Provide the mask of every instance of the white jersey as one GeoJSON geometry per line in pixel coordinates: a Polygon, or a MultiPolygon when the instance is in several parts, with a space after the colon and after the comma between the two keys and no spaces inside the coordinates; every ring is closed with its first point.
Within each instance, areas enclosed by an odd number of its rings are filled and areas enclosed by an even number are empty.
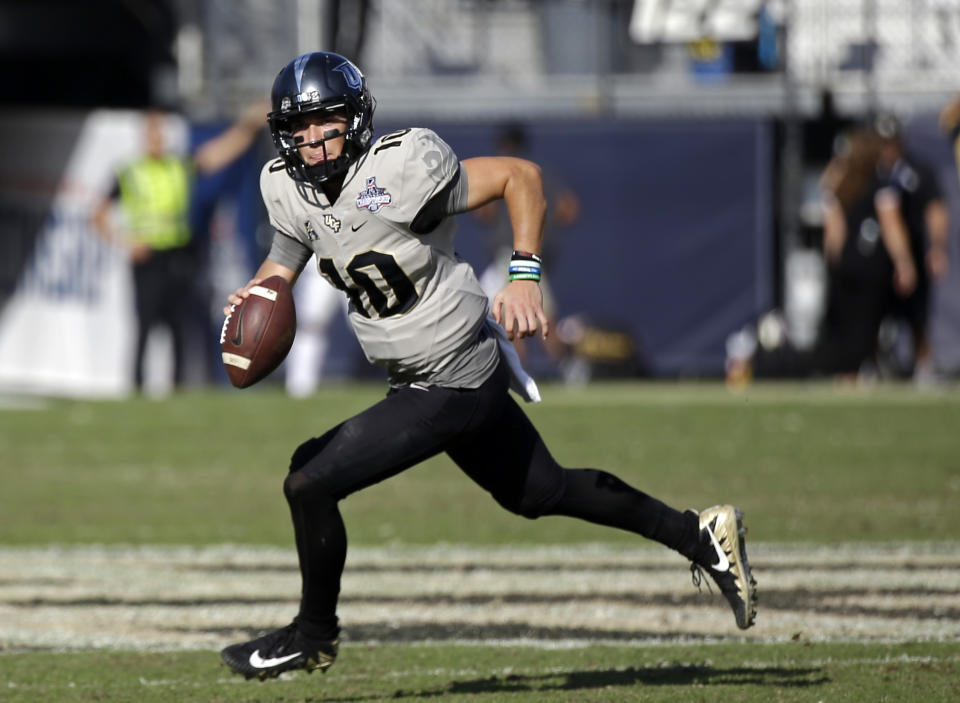
{"type": "Polygon", "coordinates": [[[415,234],[410,225],[429,202],[461,176],[461,167],[453,150],[432,131],[415,127],[382,136],[349,168],[338,199],[331,204],[320,189],[292,180],[279,159],[266,164],[261,174],[261,190],[271,223],[277,230],[315,254],[319,271],[332,285],[345,292],[349,300],[349,319],[368,360],[387,369],[392,385],[414,383],[469,388],[477,387],[491,374],[497,363],[497,343],[484,327],[489,303],[471,267],[454,253],[455,217],[443,217],[428,234],[415,234]]]}

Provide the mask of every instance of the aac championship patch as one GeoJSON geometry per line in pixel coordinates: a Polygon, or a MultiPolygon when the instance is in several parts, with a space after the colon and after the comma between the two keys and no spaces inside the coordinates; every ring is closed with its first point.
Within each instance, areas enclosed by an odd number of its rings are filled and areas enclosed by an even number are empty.
{"type": "Polygon", "coordinates": [[[390,204],[392,200],[392,196],[383,188],[377,186],[376,181],[376,177],[368,177],[366,180],[366,187],[358,195],[356,203],[358,209],[368,209],[369,212],[375,213],[382,207],[390,204]]]}

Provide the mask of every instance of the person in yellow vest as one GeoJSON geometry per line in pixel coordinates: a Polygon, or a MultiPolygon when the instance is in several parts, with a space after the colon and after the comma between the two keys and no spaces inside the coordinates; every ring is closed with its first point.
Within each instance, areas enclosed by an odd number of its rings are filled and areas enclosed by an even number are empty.
{"type": "Polygon", "coordinates": [[[144,114],[144,154],[119,171],[114,186],[94,210],[93,226],[103,239],[123,247],[129,256],[133,271],[137,325],[133,381],[138,392],[143,388],[145,347],[150,331],[159,324],[169,327],[174,346],[173,385],[178,386],[183,382],[183,363],[186,323],[190,315],[191,294],[194,289],[196,269],[189,218],[192,186],[195,175],[213,173],[227,166],[247,150],[263,127],[270,104],[264,101],[249,106],[239,120],[218,136],[205,142],[191,156],[182,156],[169,151],[166,128],[167,114],[153,109],[144,114]],[[124,213],[122,230],[112,224],[110,212],[118,204],[124,213]]]}

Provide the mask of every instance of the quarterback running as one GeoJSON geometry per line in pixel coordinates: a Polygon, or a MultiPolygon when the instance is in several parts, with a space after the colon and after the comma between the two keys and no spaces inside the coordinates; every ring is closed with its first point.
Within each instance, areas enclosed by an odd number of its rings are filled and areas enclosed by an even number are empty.
{"type": "Polygon", "coordinates": [[[443,452],[504,508],[522,517],[569,516],[635,533],[658,542],[688,558],[698,586],[705,571],[716,582],[732,608],[738,628],[755,624],[756,588],[747,558],[741,512],[731,504],[680,512],[597,468],[564,468],[554,458],[509,389],[528,401],[540,400],[536,385],[521,368],[509,340],[549,332],[539,285],[543,264],[540,253],[545,205],[539,168],[530,161],[508,157],[459,158],[440,136],[426,128],[403,129],[374,138],[372,118],[376,104],[359,69],[345,57],[324,51],[297,57],[281,70],[273,84],[268,125],[279,155],[261,170],[261,191],[274,232],[272,248],[251,281],[228,297],[229,305],[241,304],[252,286],[276,274],[293,284],[305,266],[311,265],[349,300],[349,321],[369,361],[387,370],[389,389],[382,401],[295,448],[282,486],[293,524],[302,584],[300,608],[290,624],[255,639],[226,647],[220,655],[231,670],[248,678],[268,679],[290,669],[327,670],[337,657],[340,628],[336,609],[348,541],[338,505],[345,497],[443,452]],[[459,259],[453,247],[457,215],[497,199],[504,199],[514,231],[514,252],[509,265],[509,282],[490,304],[470,265],[459,259]]]}

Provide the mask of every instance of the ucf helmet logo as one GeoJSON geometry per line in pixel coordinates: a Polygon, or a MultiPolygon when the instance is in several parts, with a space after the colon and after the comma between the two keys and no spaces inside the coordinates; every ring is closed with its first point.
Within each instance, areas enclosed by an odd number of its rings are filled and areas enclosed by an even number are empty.
{"type": "Polygon", "coordinates": [[[332,70],[341,73],[348,86],[354,90],[358,90],[362,85],[363,77],[358,68],[353,64],[346,60],[332,70]]]}

